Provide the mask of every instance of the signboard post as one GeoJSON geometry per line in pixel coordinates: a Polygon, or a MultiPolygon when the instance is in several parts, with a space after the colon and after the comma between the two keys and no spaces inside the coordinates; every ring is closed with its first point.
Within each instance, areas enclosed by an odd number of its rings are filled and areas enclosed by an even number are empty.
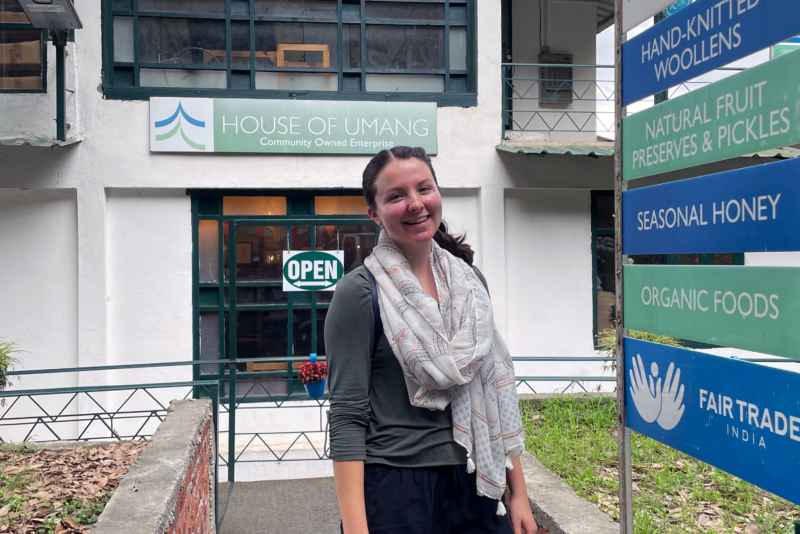
{"type": "Polygon", "coordinates": [[[344,251],[283,251],[283,291],[334,291],[338,281],[343,275],[344,251]]]}

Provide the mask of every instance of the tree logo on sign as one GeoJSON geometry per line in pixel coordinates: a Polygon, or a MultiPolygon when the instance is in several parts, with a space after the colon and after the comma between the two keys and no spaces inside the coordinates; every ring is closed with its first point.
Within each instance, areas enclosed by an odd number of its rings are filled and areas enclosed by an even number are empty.
{"type": "Polygon", "coordinates": [[[657,422],[661,428],[668,431],[676,427],[682,417],[686,406],[682,404],[684,393],[684,386],[679,384],[680,378],[680,369],[675,369],[674,363],[670,363],[662,389],[662,379],[658,377],[659,371],[656,361],[651,364],[651,374],[647,376],[640,354],[635,358],[631,358],[632,365],[629,372],[631,381],[630,392],[636,408],[642,418],[648,423],[657,422]]]}
{"type": "Polygon", "coordinates": [[[296,288],[302,290],[325,290],[336,284],[343,274],[343,266],[341,261],[334,255],[319,251],[308,251],[292,255],[285,263],[283,271],[284,280],[296,288]]]}

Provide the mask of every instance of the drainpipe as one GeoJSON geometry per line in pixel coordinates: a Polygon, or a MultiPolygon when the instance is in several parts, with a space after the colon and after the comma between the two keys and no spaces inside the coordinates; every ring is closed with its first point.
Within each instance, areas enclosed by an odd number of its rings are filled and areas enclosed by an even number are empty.
{"type": "Polygon", "coordinates": [[[57,139],[60,141],[66,141],[66,108],[65,101],[66,97],[65,82],[65,65],[66,53],[64,44],[56,44],[56,66],[57,88],[57,115],[56,119],[57,125],[57,139]]]}

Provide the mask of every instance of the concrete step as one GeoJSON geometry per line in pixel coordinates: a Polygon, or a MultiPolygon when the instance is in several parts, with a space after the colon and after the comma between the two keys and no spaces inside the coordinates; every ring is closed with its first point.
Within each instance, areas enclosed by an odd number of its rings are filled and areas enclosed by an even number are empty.
{"type": "Polygon", "coordinates": [[[310,532],[317,534],[340,534],[340,516],[333,477],[290,480],[282,480],[251,482],[236,482],[228,500],[229,486],[227,482],[219,484],[220,513],[224,512],[223,523],[219,534],[306,534],[310,532]]]}

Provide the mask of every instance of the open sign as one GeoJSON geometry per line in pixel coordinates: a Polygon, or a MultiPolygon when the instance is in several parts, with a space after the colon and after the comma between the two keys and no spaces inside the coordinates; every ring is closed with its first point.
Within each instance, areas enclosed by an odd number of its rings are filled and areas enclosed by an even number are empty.
{"type": "Polygon", "coordinates": [[[344,274],[343,262],[344,258],[344,251],[284,251],[283,284],[283,291],[333,291],[337,282],[344,274]]]}

